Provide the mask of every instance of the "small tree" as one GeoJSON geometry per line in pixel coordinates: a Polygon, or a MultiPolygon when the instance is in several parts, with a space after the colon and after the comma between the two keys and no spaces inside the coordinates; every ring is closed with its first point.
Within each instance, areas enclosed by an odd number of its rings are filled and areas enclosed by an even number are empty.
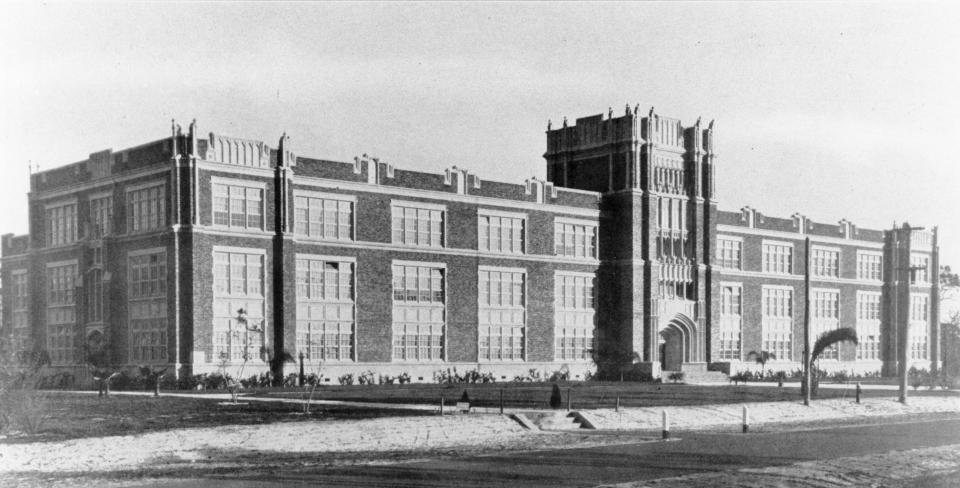
{"type": "Polygon", "coordinates": [[[768,361],[772,360],[776,360],[775,354],[765,350],[758,351],[750,351],[747,356],[747,358],[754,361],[762,367],[759,374],[760,378],[763,378],[765,373],[765,366],[768,361]]]}
{"type": "MultiPolygon", "coordinates": [[[[825,333],[820,336],[815,343],[810,358],[810,367],[812,368],[815,362],[826,349],[841,342],[851,342],[855,345],[859,343],[855,328],[844,327],[832,330],[825,333]]],[[[811,393],[816,393],[819,380],[819,374],[813,374],[813,384],[811,388],[811,393]]],[[[811,371],[817,372],[812,369],[811,371]]]]}
{"type": "Polygon", "coordinates": [[[149,366],[142,365],[138,367],[140,375],[146,379],[153,388],[154,396],[159,396],[162,379],[165,375],[168,368],[166,367],[159,369],[154,369],[149,366]]]}
{"type": "MultiPolygon", "coordinates": [[[[236,377],[227,377],[227,388],[231,395],[231,402],[236,404],[242,385],[243,373],[246,365],[254,357],[250,350],[249,337],[251,332],[260,334],[264,334],[264,329],[259,325],[250,325],[247,312],[243,307],[237,310],[236,322],[243,330],[235,330],[231,332],[234,336],[239,336],[243,331],[243,347],[241,355],[242,362],[236,377]]],[[[267,352],[266,348],[262,347],[259,350],[261,358],[266,357],[267,352]]],[[[224,369],[229,359],[228,355],[222,355],[224,369]]]]}
{"type": "Polygon", "coordinates": [[[550,400],[550,407],[553,409],[560,409],[562,405],[562,398],[561,391],[557,383],[554,383],[552,389],[550,400]]]}

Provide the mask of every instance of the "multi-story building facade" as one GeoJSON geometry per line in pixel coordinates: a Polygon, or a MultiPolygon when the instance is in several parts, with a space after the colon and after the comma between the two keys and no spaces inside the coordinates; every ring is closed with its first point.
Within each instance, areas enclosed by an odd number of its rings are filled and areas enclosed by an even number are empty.
{"type": "Polygon", "coordinates": [[[828,352],[828,367],[868,370],[896,364],[893,316],[910,322],[913,359],[926,367],[936,366],[936,238],[915,230],[905,252],[901,233],[859,229],[845,221],[835,225],[767,217],[749,208],[737,213],[717,211],[713,126],[682,127],[680,121],[628,108],[626,114],[588,117],[547,131],[547,179],[511,184],[485,180],[456,166],[440,174],[405,171],[366,155],[345,163],[295,156],[285,135],[274,149],[263,142],[199,133],[194,122],[185,133],[175,124],[170,137],[121,151],[100,151],[83,161],[32,175],[29,196],[30,234],[2,237],[3,330],[19,349],[46,349],[55,367],[80,368],[89,348],[106,347],[116,365],[172,365],[182,375],[246,366],[251,374],[267,368],[267,357],[290,351],[331,378],[346,373],[410,374],[414,380],[430,381],[435,372],[455,367],[493,372],[497,379],[509,379],[532,368],[549,372],[565,366],[581,378],[597,364],[630,363],[655,376],[662,370],[705,370],[710,362],[725,370],[745,367],[749,350],[773,351],[785,370],[802,355],[804,239],[812,239],[812,328],[857,327],[862,344],[828,352]],[[914,274],[916,283],[894,283],[891,271],[908,262],[928,271],[914,274]]]}

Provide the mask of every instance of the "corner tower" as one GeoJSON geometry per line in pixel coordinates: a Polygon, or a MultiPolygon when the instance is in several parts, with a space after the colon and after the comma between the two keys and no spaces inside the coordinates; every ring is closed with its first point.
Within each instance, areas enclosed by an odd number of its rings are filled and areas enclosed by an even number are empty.
{"type": "Polygon", "coordinates": [[[608,375],[629,370],[658,377],[661,370],[705,371],[709,355],[711,317],[717,314],[711,297],[718,296],[719,284],[712,276],[711,261],[714,251],[717,214],[714,179],[715,156],[712,121],[705,129],[699,121],[685,128],[679,120],[657,115],[651,107],[646,117],[627,105],[624,115],[615,118],[613,111],[578,119],[570,126],[565,118],[560,128],[547,127],[547,180],[558,186],[602,192],[599,243],[601,265],[597,285],[599,367],[608,375]],[[626,368],[631,363],[638,363],[636,368],[626,368]]]}

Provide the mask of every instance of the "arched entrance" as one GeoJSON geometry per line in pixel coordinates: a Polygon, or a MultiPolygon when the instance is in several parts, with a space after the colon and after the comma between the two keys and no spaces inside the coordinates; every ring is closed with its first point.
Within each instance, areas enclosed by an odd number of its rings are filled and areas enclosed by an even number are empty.
{"type": "Polygon", "coordinates": [[[661,328],[659,335],[660,339],[660,360],[662,369],[668,371],[681,371],[683,363],[694,361],[697,355],[694,349],[697,343],[696,338],[697,331],[694,322],[682,314],[677,314],[661,328]]]}

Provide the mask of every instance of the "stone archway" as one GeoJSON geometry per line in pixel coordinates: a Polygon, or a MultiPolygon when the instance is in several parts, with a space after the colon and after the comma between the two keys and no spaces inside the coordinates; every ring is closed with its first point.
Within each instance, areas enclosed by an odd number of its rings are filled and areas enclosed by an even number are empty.
{"type": "Polygon", "coordinates": [[[677,314],[662,327],[659,334],[661,340],[660,347],[660,360],[662,369],[668,371],[681,371],[683,363],[694,361],[697,356],[696,346],[697,342],[697,329],[695,323],[687,317],[681,314],[677,314]]]}

